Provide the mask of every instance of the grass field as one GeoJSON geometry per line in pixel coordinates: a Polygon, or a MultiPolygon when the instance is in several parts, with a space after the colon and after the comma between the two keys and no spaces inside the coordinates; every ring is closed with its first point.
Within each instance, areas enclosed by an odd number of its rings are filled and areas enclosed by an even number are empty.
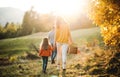
{"type": "Polygon", "coordinates": [[[24,52],[31,51],[31,45],[32,43],[38,46],[39,46],[40,43],[42,38],[46,36],[48,34],[46,33],[38,33],[31,35],[22,37],[14,38],[7,39],[1,40],[0,41],[0,56],[4,56],[3,57],[5,56],[17,54],[19,55],[19,54],[24,52]]]}
{"type": "Polygon", "coordinates": [[[95,40],[98,40],[101,44],[102,42],[102,38],[100,34],[100,29],[98,27],[96,28],[82,29],[76,30],[72,32],[72,35],[74,42],[78,44],[79,45],[83,45],[85,41],[86,42],[91,42],[95,40]]]}
{"type": "MultiPolygon", "coordinates": [[[[36,45],[38,47],[40,43],[42,38],[45,37],[47,37],[47,33],[38,33],[34,34],[27,36],[15,38],[6,39],[2,40],[0,40],[0,56],[6,56],[10,55],[19,54],[26,51],[31,51],[30,48],[31,50],[31,45],[32,43],[36,45]]],[[[71,32],[72,34],[73,41],[77,44],[80,45],[84,44],[84,42],[90,42],[96,39],[100,41],[102,41],[102,39],[100,35],[100,31],[99,28],[94,28],[90,29],[86,29],[76,30],[71,32]]]]}
{"type": "MultiPolygon", "coordinates": [[[[36,52],[34,48],[32,48],[31,44],[35,44],[38,48],[40,43],[43,37],[47,37],[47,32],[45,33],[38,33],[27,36],[15,38],[6,39],[0,40],[0,59],[4,58],[8,58],[8,60],[6,60],[11,62],[4,63],[7,64],[8,63],[8,65],[1,64],[0,67],[0,72],[1,76],[3,76],[7,77],[7,76],[11,77],[15,77],[19,75],[20,77],[24,77],[22,76],[25,75],[25,77],[28,77],[28,75],[31,75],[31,77],[36,77],[37,74],[37,77],[60,77],[60,75],[64,75],[60,73],[62,72],[56,72],[55,68],[55,65],[51,65],[49,60],[48,70],[48,74],[47,75],[43,75],[41,72],[41,64],[40,57],[38,57],[38,53],[36,52]],[[53,76],[54,75],[56,76],[53,76]]],[[[76,43],[78,47],[79,47],[87,43],[90,43],[94,41],[95,40],[99,41],[99,45],[101,45],[102,41],[102,39],[100,35],[100,29],[98,28],[91,28],[87,29],[82,29],[76,30],[71,32],[74,43],[76,43]]],[[[79,63],[78,65],[73,63],[70,62],[73,61],[79,61],[77,57],[81,57],[79,56],[74,57],[74,55],[68,55],[68,67],[66,68],[70,69],[66,72],[66,76],[64,77],[70,77],[79,76],[82,72],[81,73],[79,69],[79,71],[75,68],[79,67],[79,63]],[[74,70],[73,72],[70,70],[74,70]],[[74,66],[72,65],[74,64],[74,66]]],[[[88,75],[87,77],[89,77],[88,75]]]]}

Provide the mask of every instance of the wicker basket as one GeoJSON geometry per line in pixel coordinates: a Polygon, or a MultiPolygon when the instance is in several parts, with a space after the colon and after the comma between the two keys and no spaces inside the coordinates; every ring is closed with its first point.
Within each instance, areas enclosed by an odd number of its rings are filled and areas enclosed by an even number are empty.
{"type": "Polygon", "coordinates": [[[76,44],[73,44],[69,46],[68,53],[71,54],[77,54],[78,48],[76,44]]]}

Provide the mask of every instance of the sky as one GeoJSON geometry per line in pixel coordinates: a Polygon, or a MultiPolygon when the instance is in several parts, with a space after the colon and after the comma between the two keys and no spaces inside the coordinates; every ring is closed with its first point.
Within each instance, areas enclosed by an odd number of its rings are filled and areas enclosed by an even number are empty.
{"type": "Polygon", "coordinates": [[[84,10],[82,9],[86,3],[86,0],[0,0],[0,7],[12,7],[17,8],[24,11],[29,10],[33,5],[34,9],[35,10],[42,13],[48,13],[49,12],[54,11],[61,14],[67,14],[65,15],[70,14],[72,14],[79,11],[80,11],[84,10]]]}
{"type": "MultiPolygon", "coordinates": [[[[22,10],[25,11],[31,8],[31,6],[37,6],[40,5],[41,3],[38,3],[42,1],[42,2],[46,0],[24,0],[24,1],[23,0],[0,0],[0,7],[14,7],[14,8],[18,8],[22,10]]],[[[47,0],[46,1],[47,1],[47,0]]]]}

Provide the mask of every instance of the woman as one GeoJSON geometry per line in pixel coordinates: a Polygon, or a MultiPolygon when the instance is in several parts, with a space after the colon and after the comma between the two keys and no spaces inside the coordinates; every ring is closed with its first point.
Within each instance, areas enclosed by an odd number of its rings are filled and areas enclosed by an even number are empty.
{"type": "Polygon", "coordinates": [[[61,17],[60,16],[56,18],[55,34],[55,40],[57,44],[57,68],[59,71],[60,68],[60,64],[62,58],[62,68],[65,72],[66,68],[66,64],[67,54],[69,44],[72,44],[72,42],[70,30],[69,24],[61,17]]]}

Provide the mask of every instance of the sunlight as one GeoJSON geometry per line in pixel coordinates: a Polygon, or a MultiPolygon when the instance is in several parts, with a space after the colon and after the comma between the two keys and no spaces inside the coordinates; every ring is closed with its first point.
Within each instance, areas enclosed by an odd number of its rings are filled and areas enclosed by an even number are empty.
{"type": "Polygon", "coordinates": [[[85,4],[85,0],[62,0],[58,3],[60,4],[55,5],[58,6],[54,9],[56,10],[58,14],[67,15],[73,15],[79,12],[82,12],[83,8],[85,4]]]}
{"type": "Polygon", "coordinates": [[[88,2],[88,0],[24,0],[24,2],[19,0],[10,0],[12,1],[7,0],[4,0],[0,1],[0,7],[13,7],[18,8],[24,11],[25,11],[29,10],[33,5],[34,9],[35,10],[40,13],[46,13],[55,12],[56,14],[63,15],[75,15],[77,13],[83,12],[85,7],[86,7],[86,6],[88,2]]]}
{"type": "Polygon", "coordinates": [[[54,12],[59,15],[73,15],[79,12],[82,12],[84,9],[86,5],[87,1],[88,0],[41,0],[38,2],[37,0],[36,4],[35,2],[33,6],[36,7],[34,9],[39,12],[41,13],[45,13],[54,12]]]}

